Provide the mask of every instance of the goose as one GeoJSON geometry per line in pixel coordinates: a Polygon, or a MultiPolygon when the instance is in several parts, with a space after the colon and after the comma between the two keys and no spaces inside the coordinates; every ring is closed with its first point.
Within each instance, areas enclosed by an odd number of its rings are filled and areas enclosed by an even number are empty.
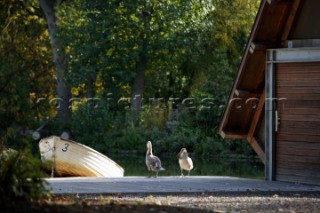
{"type": "Polygon", "coordinates": [[[190,174],[190,172],[193,168],[193,162],[191,158],[189,156],[188,158],[188,153],[186,149],[187,148],[182,148],[178,154],[177,155],[178,161],[179,159],[179,164],[181,171],[181,177],[185,175],[183,175],[183,170],[187,170],[188,172],[188,177],[190,174]]]}
{"type": "Polygon", "coordinates": [[[151,141],[148,141],[146,145],[147,145],[146,160],[146,164],[148,171],[148,177],[150,178],[151,176],[150,171],[156,172],[156,177],[158,176],[158,172],[164,170],[166,170],[161,166],[161,162],[160,159],[156,156],[153,155],[152,149],[152,145],[151,141]]]}

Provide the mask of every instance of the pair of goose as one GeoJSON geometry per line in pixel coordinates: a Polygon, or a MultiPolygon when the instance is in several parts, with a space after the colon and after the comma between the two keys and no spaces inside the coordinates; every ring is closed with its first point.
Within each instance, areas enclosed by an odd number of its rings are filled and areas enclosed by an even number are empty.
{"type": "MultiPolygon", "coordinates": [[[[148,171],[148,177],[151,177],[150,171],[156,172],[156,177],[158,176],[158,172],[163,170],[165,169],[161,166],[161,162],[160,160],[157,156],[153,155],[152,149],[152,145],[151,141],[148,141],[147,144],[146,160],[146,164],[148,171]]],[[[193,164],[192,160],[188,155],[186,148],[182,148],[178,154],[177,155],[181,172],[181,176],[183,176],[183,170],[187,170],[188,172],[188,177],[190,174],[190,172],[193,168],[193,164]]]]}

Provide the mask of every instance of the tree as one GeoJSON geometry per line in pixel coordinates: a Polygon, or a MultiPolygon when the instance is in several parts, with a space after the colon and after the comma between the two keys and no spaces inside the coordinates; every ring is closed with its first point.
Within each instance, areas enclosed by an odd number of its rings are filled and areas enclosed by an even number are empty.
{"type": "MultiPolygon", "coordinates": [[[[79,96],[86,94],[86,97],[108,98],[111,92],[114,106],[106,105],[106,109],[97,110],[95,114],[86,116],[87,125],[84,119],[86,111],[84,107],[74,108],[75,114],[80,115],[74,123],[77,127],[81,119],[80,135],[88,136],[82,131],[84,126],[97,130],[97,135],[103,135],[108,138],[105,134],[110,131],[128,131],[130,124],[134,124],[130,131],[143,127],[159,127],[164,129],[168,120],[175,120],[179,125],[176,132],[180,131],[194,135],[193,142],[204,139],[209,144],[219,138],[215,130],[219,122],[221,112],[233,80],[256,11],[255,7],[257,0],[212,1],[180,0],[164,0],[160,1],[150,0],[125,1],[111,0],[106,2],[97,0],[75,0],[69,4],[63,4],[59,11],[60,29],[60,35],[68,53],[68,76],[75,92],[79,96]],[[136,110],[143,113],[136,120],[128,119],[130,114],[122,108],[136,110]],[[178,116],[173,116],[169,113],[165,112],[157,114],[157,108],[160,104],[166,111],[174,110],[178,116]],[[189,97],[194,98],[193,103],[183,105],[182,100],[189,97]],[[98,115],[115,116],[107,121],[96,116],[98,115]],[[121,106],[118,101],[121,98],[132,101],[121,106]],[[96,127],[97,121],[101,123],[99,132],[96,127]]],[[[100,141],[101,137],[97,137],[93,141],[100,141]]]]}
{"type": "MultiPolygon", "coordinates": [[[[73,6],[73,11],[79,14],[78,19],[73,19],[69,12],[72,6],[64,9],[63,36],[70,48],[70,73],[78,79],[77,85],[84,83],[87,87],[99,78],[104,81],[104,88],[120,88],[122,95],[130,92],[131,102],[131,109],[141,109],[145,89],[145,79],[152,75],[157,77],[156,81],[161,81],[162,91],[162,97],[168,86],[168,76],[172,75],[170,81],[179,76],[180,69],[187,51],[191,51],[190,44],[194,43],[199,37],[199,33],[203,25],[204,18],[213,7],[210,2],[190,0],[186,1],[178,1],[166,0],[161,2],[153,0],[141,1],[110,1],[106,2],[78,0],[79,6],[73,6]],[[72,28],[70,21],[74,24],[72,28]]],[[[154,90],[155,86],[147,89],[154,90]]],[[[188,75],[186,72],[183,76],[188,75]]]]}
{"type": "Polygon", "coordinates": [[[38,121],[52,115],[53,106],[52,108],[48,101],[53,96],[53,67],[51,63],[52,59],[50,52],[50,43],[47,37],[46,23],[36,1],[23,2],[18,0],[8,0],[0,3],[0,39],[0,102],[0,140],[4,138],[10,138],[11,144],[15,141],[19,141],[20,136],[27,137],[31,129],[36,126],[38,121]],[[8,137],[10,135],[15,137],[8,137]]]}
{"type": "Polygon", "coordinates": [[[56,74],[58,101],[58,112],[57,117],[62,123],[66,123],[70,119],[71,115],[70,101],[71,99],[71,87],[67,81],[66,64],[66,59],[64,49],[62,45],[58,36],[58,15],[57,17],[58,10],[61,4],[62,0],[39,0],[39,4],[43,11],[48,25],[48,28],[52,45],[54,64],[55,64],[56,74]]]}

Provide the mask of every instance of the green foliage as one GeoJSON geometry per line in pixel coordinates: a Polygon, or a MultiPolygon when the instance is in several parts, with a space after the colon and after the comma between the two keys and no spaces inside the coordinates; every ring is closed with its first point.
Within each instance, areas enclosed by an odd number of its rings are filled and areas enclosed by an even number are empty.
{"type": "Polygon", "coordinates": [[[85,89],[100,81],[108,90],[116,95],[115,88],[119,88],[120,94],[116,97],[131,94],[133,81],[137,72],[137,64],[141,61],[142,53],[146,58],[146,94],[152,98],[157,89],[154,85],[161,86],[162,94],[169,98],[170,93],[180,94],[181,87],[185,84],[184,78],[190,79],[189,73],[182,73],[179,64],[185,61],[186,53],[191,50],[205,24],[204,20],[213,7],[210,1],[201,2],[192,0],[186,1],[178,1],[166,0],[161,2],[153,0],[143,1],[125,1],[121,2],[114,0],[106,2],[77,0],[74,4],[63,4],[59,13],[61,29],[60,35],[66,45],[69,56],[70,80],[75,87],[85,83],[85,89]],[[177,89],[172,88],[166,89],[168,81],[176,78],[175,84],[177,89]]]}
{"type": "MultiPolygon", "coordinates": [[[[73,98],[80,98],[80,102],[72,105],[73,117],[63,126],[53,121],[47,129],[48,135],[55,134],[59,135],[64,129],[71,130],[75,140],[90,146],[104,153],[129,150],[141,153],[145,151],[145,142],[150,139],[160,153],[175,152],[183,146],[200,156],[220,155],[234,153],[244,153],[251,156],[252,151],[246,142],[222,140],[217,131],[224,108],[255,16],[259,0],[235,0],[231,1],[211,0],[200,1],[194,0],[148,0],[126,1],[75,0],[62,2],[57,13],[59,33],[66,55],[68,81],[72,84],[73,98]],[[143,109],[138,112],[129,110],[134,81],[137,76],[137,68],[142,56],[146,56],[143,80],[143,109]],[[91,97],[99,99],[99,105],[87,104],[91,97]],[[120,97],[128,102],[120,102],[120,97]]],[[[23,144],[28,144],[31,131],[25,134],[24,129],[36,129],[42,122],[56,116],[57,110],[52,98],[56,97],[55,86],[56,86],[51,47],[46,22],[36,0],[25,1],[10,0],[0,3],[0,22],[1,33],[0,42],[0,121],[0,136],[8,136],[8,146],[23,148],[23,144]]]]}
{"type": "Polygon", "coordinates": [[[144,141],[144,135],[143,130],[139,129],[129,129],[122,131],[122,132],[121,136],[116,139],[116,142],[114,148],[118,149],[119,150],[123,150],[140,151],[138,152],[144,151],[145,142],[144,141]]]}
{"type": "Polygon", "coordinates": [[[93,148],[102,151],[110,150],[113,144],[113,142],[108,139],[108,135],[106,133],[111,130],[113,123],[113,118],[111,113],[106,109],[102,106],[93,106],[89,103],[85,103],[82,105],[80,105],[78,109],[74,112],[70,125],[73,135],[75,135],[77,141],[84,144],[89,145],[93,148]]]}
{"type": "Polygon", "coordinates": [[[151,105],[152,106],[146,106],[142,113],[141,118],[141,125],[146,128],[155,128],[159,129],[163,128],[163,127],[167,121],[169,110],[164,107],[166,106],[162,106],[160,105],[155,107],[151,105]]]}
{"type": "Polygon", "coordinates": [[[246,154],[250,157],[254,153],[246,150],[251,150],[246,141],[231,141],[223,140],[218,134],[215,123],[204,122],[203,120],[211,120],[202,116],[197,116],[200,110],[191,110],[187,108],[176,110],[170,122],[161,123],[164,118],[158,116],[157,110],[151,111],[147,110],[143,116],[150,121],[144,121],[139,127],[131,126],[132,115],[130,110],[120,114],[111,114],[110,110],[102,107],[95,109],[89,114],[85,104],[75,111],[71,124],[72,128],[71,130],[77,142],[83,143],[105,154],[126,152],[143,154],[146,149],[145,144],[148,140],[152,141],[155,149],[159,154],[174,153],[178,152],[183,146],[195,155],[204,157],[219,156],[234,154],[246,154]],[[158,118],[161,122],[157,121],[158,118]]]}
{"type": "Polygon", "coordinates": [[[49,105],[49,99],[55,86],[54,81],[51,74],[52,70],[52,55],[45,22],[40,11],[36,0],[25,1],[15,0],[9,0],[0,2],[0,37],[0,97],[0,137],[7,134],[8,129],[21,133],[22,129],[33,127],[35,119],[52,115],[52,106],[49,105]]]}
{"type": "Polygon", "coordinates": [[[7,206],[14,205],[15,202],[19,201],[23,201],[32,202],[37,200],[43,198],[49,194],[45,187],[46,182],[42,179],[43,175],[41,168],[39,159],[34,158],[31,154],[27,149],[23,151],[17,151],[10,149],[1,149],[0,152],[0,206],[7,206]]]}

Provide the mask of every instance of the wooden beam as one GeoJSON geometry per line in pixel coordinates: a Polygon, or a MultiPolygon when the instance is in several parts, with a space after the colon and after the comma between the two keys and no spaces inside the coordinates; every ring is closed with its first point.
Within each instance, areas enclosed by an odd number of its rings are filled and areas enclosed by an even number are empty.
{"type": "Polygon", "coordinates": [[[254,149],[258,156],[264,164],[266,163],[265,160],[265,153],[260,146],[257,140],[255,140],[257,139],[253,137],[252,139],[251,137],[251,141],[249,141],[250,144],[253,149],[254,149]]]}
{"type": "Polygon", "coordinates": [[[265,51],[267,48],[264,44],[256,42],[251,42],[249,51],[250,51],[251,54],[255,53],[253,52],[256,51],[265,51]]]}
{"type": "Polygon", "coordinates": [[[290,3],[293,1],[291,0],[267,0],[268,4],[272,5],[270,4],[273,4],[286,3],[290,3]]]}
{"type": "Polygon", "coordinates": [[[220,134],[224,139],[245,139],[247,138],[247,134],[243,132],[237,131],[226,131],[222,130],[221,129],[220,134]]]}
{"type": "Polygon", "coordinates": [[[248,96],[253,95],[253,93],[247,90],[235,89],[234,94],[235,92],[235,95],[239,97],[240,96],[248,96]]]}
{"type": "Polygon", "coordinates": [[[225,128],[228,124],[228,122],[231,112],[232,111],[230,105],[231,107],[231,101],[229,101],[233,98],[232,96],[234,95],[230,95],[229,100],[228,98],[228,102],[227,104],[221,121],[219,127],[219,134],[223,137],[221,138],[225,138],[225,134],[224,132],[225,128]]]}
{"type": "Polygon", "coordinates": [[[262,119],[262,113],[264,112],[265,98],[265,90],[264,90],[260,97],[257,109],[251,122],[251,123],[247,138],[248,141],[251,145],[257,154],[264,164],[265,164],[265,153],[259,144],[254,136],[257,128],[259,125],[262,119]]]}
{"type": "Polygon", "coordinates": [[[253,118],[251,122],[250,128],[248,134],[248,141],[251,141],[251,138],[253,138],[255,134],[258,124],[261,122],[262,116],[261,116],[264,111],[265,99],[265,90],[264,90],[259,99],[258,107],[257,108],[253,118]]]}
{"type": "Polygon", "coordinates": [[[254,52],[255,51],[266,51],[266,49],[268,49],[275,48],[279,46],[279,44],[275,42],[252,42],[251,41],[249,50],[252,55],[254,52]]]}
{"type": "Polygon", "coordinates": [[[294,0],[293,4],[291,8],[291,10],[282,34],[281,40],[283,41],[288,39],[289,34],[291,30],[294,25],[296,19],[296,15],[298,14],[300,9],[303,2],[303,0],[294,0]]]}

